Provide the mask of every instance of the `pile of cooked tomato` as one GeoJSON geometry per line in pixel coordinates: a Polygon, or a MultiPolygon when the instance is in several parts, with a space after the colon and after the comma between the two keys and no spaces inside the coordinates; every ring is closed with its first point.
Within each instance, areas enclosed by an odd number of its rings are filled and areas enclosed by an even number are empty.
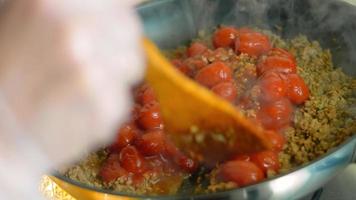
{"type": "MultiPolygon", "coordinates": [[[[222,181],[231,181],[240,187],[261,181],[270,174],[278,173],[280,166],[278,155],[282,150],[286,141],[282,131],[292,125],[294,107],[304,103],[309,97],[308,88],[304,81],[297,73],[297,66],[295,57],[287,50],[273,47],[267,35],[248,28],[220,27],[213,34],[210,44],[199,42],[192,42],[185,52],[176,56],[172,61],[178,70],[219,96],[228,101],[245,112],[247,117],[264,127],[266,135],[273,145],[273,149],[256,153],[241,155],[235,155],[225,162],[217,164],[218,178],[222,181]],[[244,56],[254,60],[253,65],[241,65],[244,56]]],[[[144,173],[179,173],[186,174],[193,173],[198,167],[198,163],[182,153],[169,141],[164,132],[164,124],[161,119],[159,104],[152,89],[146,83],[135,89],[135,104],[132,114],[131,120],[121,127],[115,142],[109,147],[110,155],[102,167],[100,175],[104,182],[109,182],[123,176],[132,177],[139,181],[144,173]]]]}

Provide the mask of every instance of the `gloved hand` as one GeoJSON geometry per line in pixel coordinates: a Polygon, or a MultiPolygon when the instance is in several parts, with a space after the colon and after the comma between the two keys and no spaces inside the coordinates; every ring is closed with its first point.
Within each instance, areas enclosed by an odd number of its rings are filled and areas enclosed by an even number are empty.
{"type": "Polygon", "coordinates": [[[54,167],[74,161],[87,152],[98,146],[106,144],[113,138],[118,127],[125,119],[130,108],[130,89],[143,75],[143,57],[140,44],[141,32],[138,19],[133,8],[135,2],[131,0],[62,0],[58,1],[48,0],[10,0],[4,4],[0,13],[0,199],[38,199],[33,192],[37,192],[39,178],[45,171],[54,167]]]}

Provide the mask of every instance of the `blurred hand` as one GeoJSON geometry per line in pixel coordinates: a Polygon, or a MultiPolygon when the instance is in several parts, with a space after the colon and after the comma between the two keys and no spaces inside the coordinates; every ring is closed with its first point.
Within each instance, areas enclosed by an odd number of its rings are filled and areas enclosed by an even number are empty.
{"type": "Polygon", "coordinates": [[[72,161],[92,149],[109,142],[120,123],[124,121],[130,107],[130,87],[143,77],[143,62],[140,44],[141,33],[137,17],[133,9],[133,0],[62,0],[58,1],[48,0],[9,0],[0,11],[0,159],[0,190],[12,191],[11,184],[17,185],[18,190],[25,192],[18,184],[33,184],[31,189],[37,187],[30,176],[35,174],[39,175],[44,169],[72,161]],[[7,184],[3,185],[5,179],[7,184]],[[12,172],[8,173],[11,168],[12,172]]]}

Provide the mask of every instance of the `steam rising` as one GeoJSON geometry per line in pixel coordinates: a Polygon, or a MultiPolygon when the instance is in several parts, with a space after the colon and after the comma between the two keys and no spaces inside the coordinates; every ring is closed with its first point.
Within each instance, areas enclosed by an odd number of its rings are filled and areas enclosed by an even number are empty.
{"type": "MultiPolygon", "coordinates": [[[[342,67],[347,74],[355,75],[356,71],[352,69],[356,62],[356,37],[352,37],[356,30],[356,22],[352,19],[356,19],[356,7],[344,1],[330,0],[241,0],[223,0],[219,1],[215,0],[182,0],[173,2],[168,1],[167,6],[162,6],[161,10],[155,10],[155,13],[141,13],[146,20],[149,19],[160,21],[154,23],[156,29],[146,27],[146,33],[163,48],[174,48],[189,41],[192,38],[196,37],[199,30],[204,30],[208,31],[220,24],[239,26],[256,26],[262,28],[266,28],[279,33],[284,37],[290,38],[299,34],[304,34],[314,40],[318,40],[324,48],[330,48],[332,52],[334,62],[337,66],[342,67]],[[160,32],[165,31],[164,35],[156,32],[160,32]]],[[[151,22],[148,26],[153,27],[151,22]]]]}

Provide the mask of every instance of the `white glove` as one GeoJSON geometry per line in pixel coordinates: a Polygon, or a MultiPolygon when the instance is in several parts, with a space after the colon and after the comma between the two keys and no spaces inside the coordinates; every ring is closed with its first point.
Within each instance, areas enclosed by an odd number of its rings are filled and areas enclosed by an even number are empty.
{"type": "Polygon", "coordinates": [[[141,40],[141,32],[138,19],[133,8],[133,0],[128,0],[10,0],[0,12],[0,199],[37,199],[36,194],[40,177],[47,170],[73,161],[94,148],[108,143],[113,138],[118,127],[125,119],[129,111],[131,98],[130,89],[143,75],[143,57],[140,44],[141,40]]]}

